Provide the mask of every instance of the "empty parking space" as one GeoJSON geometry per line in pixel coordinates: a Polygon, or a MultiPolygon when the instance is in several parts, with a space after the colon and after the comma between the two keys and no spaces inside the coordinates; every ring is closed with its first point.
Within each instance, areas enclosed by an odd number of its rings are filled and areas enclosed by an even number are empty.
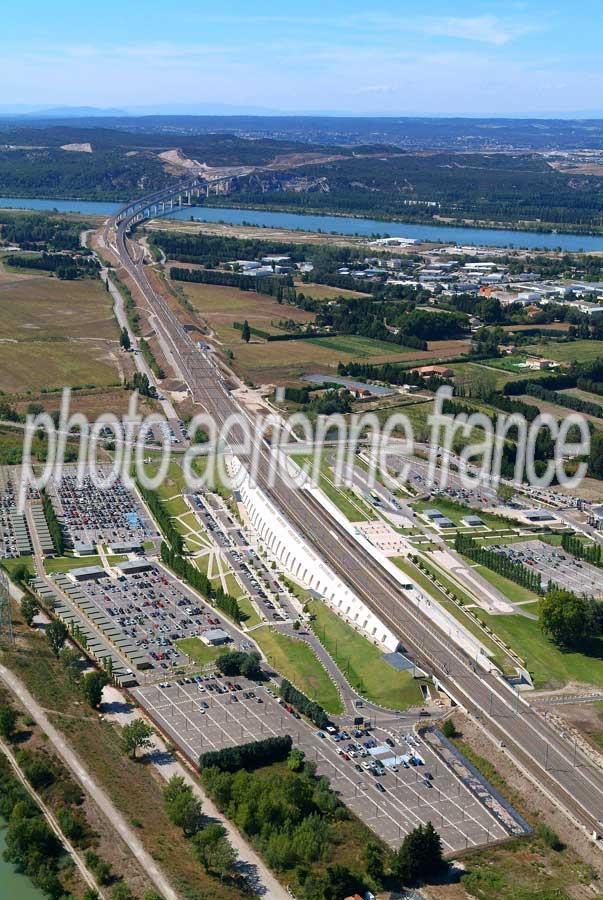
{"type": "Polygon", "coordinates": [[[540,573],[544,588],[550,582],[579,595],[585,594],[597,598],[603,597],[603,570],[574,558],[560,547],[550,545],[540,540],[533,540],[506,545],[502,544],[490,548],[504,554],[514,561],[535,569],[540,573]]]}
{"type": "Polygon", "coordinates": [[[240,678],[231,680],[232,690],[227,685],[228,679],[208,676],[198,683],[192,679],[136,688],[132,693],[167,735],[196,763],[200,754],[271,736],[289,734],[295,743],[317,767],[317,774],[326,776],[343,801],[364,821],[393,847],[398,846],[406,833],[420,823],[431,821],[440,833],[446,851],[451,852],[506,837],[508,832],[500,820],[489,811],[480,797],[468,788],[420,737],[398,731],[393,719],[391,731],[378,727],[369,730],[348,726],[348,731],[334,736],[318,731],[290,713],[264,688],[240,678]]]}

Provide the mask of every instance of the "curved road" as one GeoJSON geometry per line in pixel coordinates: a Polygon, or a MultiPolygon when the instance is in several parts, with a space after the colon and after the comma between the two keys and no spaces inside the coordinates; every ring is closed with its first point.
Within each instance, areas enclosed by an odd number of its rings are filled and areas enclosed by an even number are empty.
{"type": "MultiPolygon", "coordinates": [[[[598,832],[603,822],[603,771],[594,766],[501,678],[484,672],[425,616],[414,607],[399,586],[307,492],[292,489],[278,476],[270,488],[267,477],[271,459],[268,448],[257,442],[254,448],[259,460],[257,481],[306,540],[363,601],[399,636],[401,642],[420,667],[430,671],[454,699],[474,716],[493,739],[503,743],[514,760],[559,805],[588,832],[598,832]]],[[[197,348],[167,303],[150,285],[143,262],[131,259],[125,239],[135,217],[125,215],[116,227],[116,243],[121,262],[145,296],[179,364],[180,373],[189,386],[195,402],[201,404],[221,424],[233,413],[243,412],[229,394],[217,369],[197,348]]]]}

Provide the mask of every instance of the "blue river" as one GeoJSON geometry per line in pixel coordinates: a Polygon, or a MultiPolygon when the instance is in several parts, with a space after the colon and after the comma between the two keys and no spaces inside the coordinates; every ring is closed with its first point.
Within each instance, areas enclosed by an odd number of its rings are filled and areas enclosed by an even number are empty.
{"type": "MultiPolygon", "coordinates": [[[[386,222],[372,219],[341,216],[313,215],[245,209],[198,207],[191,209],[179,210],[169,214],[168,218],[237,224],[249,223],[253,225],[292,230],[319,231],[344,235],[372,236],[376,234],[463,245],[524,248],[529,249],[561,249],[565,251],[603,251],[603,235],[581,235],[529,232],[507,229],[485,229],[451,226],[421,225],[399,222],[386,222]]],[[[73,200],[50,200],[7,198],[0,198],[0,207],[25,209],[48,210],[106,216],[113,214],[121,205],[116,203],[73,200]]]]}

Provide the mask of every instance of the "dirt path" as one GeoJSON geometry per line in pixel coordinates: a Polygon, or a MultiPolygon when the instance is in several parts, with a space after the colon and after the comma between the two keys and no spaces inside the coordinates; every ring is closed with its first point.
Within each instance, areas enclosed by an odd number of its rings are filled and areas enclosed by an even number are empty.
{"type": "Polygon", "coordinates": [[[52,724],[41,707],[14,673],[0,664],[0,677],[18,698],[48,737],[56,751],[82,784],[120,835],[165,900],[178,900],[178,896],[164,874],[144,847],[132,828],[114,805],[108,795],[92,777],[63,737],[52,724]]]}
{"type": "MultiPolygon", "coordinates": [[[[169,754],[163,741],[156,733],[152,739],[152,745],[148,753],[159,774],[167,781],[174,775],[184,778],[202,802],[204,814],[222,824],[226,830],[229,840],[239,856],[244,872],[254,880],[253,888],[255,893],[271,900],[290,900],[289,895],[258,855],[250,846],[234,826],[225,818],[191,775],[186,767],[169,754]]],[[[118,722],[122,726],[142,716],[133,706],[125,702],[123,695],[115,688],[108,686],[103,691],[103,709],[108,719],[118,722]]]]}

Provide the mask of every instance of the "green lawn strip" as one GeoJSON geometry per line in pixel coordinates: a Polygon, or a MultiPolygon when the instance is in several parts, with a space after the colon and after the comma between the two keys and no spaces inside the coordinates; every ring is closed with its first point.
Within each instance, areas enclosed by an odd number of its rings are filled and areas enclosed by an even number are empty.
{"type": "Polygon", "coordinates": [[[182,496],[173,496],[168,499],[163,499],[163,505],[172,517],[176,517],[184,515],[190,511],[190,508],[182,496]]]}
{"type": "MultiPolygon", "coordinates": [[[[471,515],[478,516],[488,528],[495,530],[507,529],[511,527],[517,527],[517,524],[501,516],[468,507],[441,496],[434,496],[429,500],[418,501],[410,505],[414,510],[421,513],[428,509],[437,509],[457,525],[461,526],[461,519],[471,515]]],[[[471,533],[479,534],[478,528],[470,528],[471,533]]]]}
{"type": "Polygon", "coordinates": [[[243,596],[238,599],[239,607],[242,614],[242,620],[248,628],[258,624],[262,621],[251,601],[247,596],[243,596]]]}
{"type": "Polygon", "coordinates": [[[230,595],[235,597],[238,596],[241,591],[241,587],[236,579],[232,573],[229,570],[224,577],[226,585],[226,590],[230,595]]]}
{"type": "Polygon", "coordinates": [[[561,650],[544,636],[538,622],[519,615],[490,615],[480,610],[480,617],[503,641],[511,646],[526,662],[536,688],[559,688],[571,681],[603,688],[603,636],[598,636],[585,645],[582,652],[561,650]]]}
{"type": "Polygon", "coordinates": [[[11,559],[7,558],[0,559],[0,566],[5,569],[11,579],[15,569],[25,566],[33,574],[34,570],[33,563],[33,557],[30,555],[26,555],[11,559]]]}
{"type": "MultiPolygon", "coordinates": [[[[473,635],[479,640],[490,653],[490,657],[497,666],[505,673],[515,673],[515,662],[491,638],[477,622],[460,608],[432,583],[426,575],[405,559],[397,558],[392,558],[392,562],[406,574],[427,594],[448,612],[473,635]]],[[[457,596],[469,603],[475,603],[466,594],[446,579],[440,578],[439,570],[435,570],[432,563],[430,567],[437,577],[445,587],[449,586],[457,596]]],[[[479,607],[473,610],[479,618],[483,620],[482,611],[479,607]]]]}
{"type": "MultiPolygon", "coordinates": [[[[169,465],[166,475],[162,482],[155,490],[161,499],[165,500],[169,498],[183,493],[185,486],[184,474],[179,462],[173,459],[169,465]]],[[[150,477],[154,477],[159,469],[160,463],[154,461],[145,463],[145,473],[150,477]]]]}
{"type": "Polygon", "coordinates": [[[316,617],[312,623],[312,629],[329,653],[354,689],[368,700],[388,708],[402,710],[421,704],[423,700],[418,681],[407,671],[396,670],[383,659],[383,653],[367,639],[358,633],[325,605],[322,601],[315,599],[308,604],[309,611],[316,617]]]}
{"type": "MultiPolygon", "coordinates": [[[[66,573],[74,569],[92,566],[102,566],[103,564],[101,557],[97,555],[82,557],[58,557],[45,559],[44,564],[44,568],[47,573],[66,573]]],[[[127,555],[108,555],[107,558],[109,565],[113,566],[128,559],[127,555]]]]}
{"type": "MultiPolygon", "coordinates": [[[[538,595],[484,566],[473,566],[475,572],[481,575],[504,595],[512,603],[522,602],[528,600],[534,601],[539,599],[538,595]]],[[[471,560],[466,561],[471,565],[471,560]]]]}
{"type": "Polygon", "coordinates": [[[292,580],[282,576],[281,580],[289,590],[300,602],[304,604],[315,597],[314,593],[311,590],[304,588],[296,582],[292,581],[292,580]]]}
{"type": "Polygon", "coordinates": [[[182,639],[176,642],[176,646],[194,662],[199,665],[204,665],[213,662],[222,654],[226,652],[225,647],[219,647],[207,646],[198,637],[191,637],[182,639]]]}
{"type": "MultiPolygon", "coordinates": [[[[351,522],[366,521],[377,518],[375,514],[356,496],[352,490],[343,486],[339,488],[334,485],[333,481],[334,475],[327,465],[325,460],[322,460],[319,473],[319,487],[323,492],[351,522]]],[[[291,457],[298,465],[303,466],[310,463],[309,474],[313,473],[312,462],[312,457],[304,454],[296,454],[291,457]]]]}
{"type": "Polygon", "coordinates": [[[308,697],[324,708],[326,712],[332,715],[340,715],[344,710],[337,688],[309,645],[301,641],[280,633],[269,627],[261,627],[254,631],[253,636],[261,648],[270,664],[280,674],[288,680],[308,697]]]}
{"type": "Polygon", "coordinates": [[[206,478],[205,484],[208,490],[218,493],[224,500],[228,500],[232,495],[232,489],[226,481],[220,477],[220,465],[217,454],[211,457],[198,456],[193,458],[191,467],[196,476],[206,478]]]}

